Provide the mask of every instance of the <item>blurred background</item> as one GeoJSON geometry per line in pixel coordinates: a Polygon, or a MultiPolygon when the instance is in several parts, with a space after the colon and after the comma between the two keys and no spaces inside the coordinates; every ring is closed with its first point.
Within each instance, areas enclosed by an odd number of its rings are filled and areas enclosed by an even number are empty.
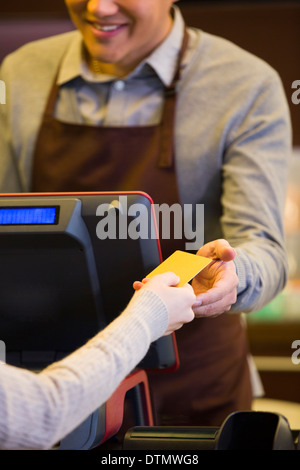
{"type": "MultiPolygon", "coordinates": [[[[293,129],[293,142],[294,150],[291,163],[289,187],[285,215],[286,234],[290,271],[288,283],[283,292],[267,306],[259,312],[247,316],[248,332],[251,350],[260,373],[265,392],[265,397],[274,400],[291,401],[298,404],[298,408],[294,408],[292,414],[298,413],[298,424],[300,417],[300,364],[293,364],[291,357],[293,352],[292,343],[296,340],[300,340],[300,104],[293,104],[291,98],[293,92],[292,83],[300,78],[300,1],[270,0],[247,1],[243,0],[212,0],[208,1],[196,0],[180,0],[179,4],[188,25],[195,26],[214,34],[227,38],[270,63],[280,73],[290,107],[293,129]]],[[[63,0],[25,0],[15,0],[11,2],[0,2],[0,61],[7,54],[26,42],[72,29],[63,0]]]]}

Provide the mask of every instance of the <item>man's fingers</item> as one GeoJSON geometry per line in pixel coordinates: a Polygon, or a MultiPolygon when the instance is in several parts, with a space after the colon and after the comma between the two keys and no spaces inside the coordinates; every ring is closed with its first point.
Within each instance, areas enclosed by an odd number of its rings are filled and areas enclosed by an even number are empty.
{"type": "Polygon", "coordinates": [[[224,239],[220,239],[210,242],[209,242],[201,247],[198,251],[197,255],[208,257],[212,259],[220,259],[224,261],[230,261],[234,259],[236,255],[234,248],[232,248],[228,241],[224,239]]]}
{"type": "Polygon", "coordinates": [[[235,303],[235,295],[230,295],[222,298],[222,299],[212,303],[204,304],[199,303],[196,301],[193,306],[193,310],[196,318],[205,317],[214,317],[224,313],[230,310],[231,306],[235,303]]]}
{"type": "Polygon", "coordinates": [[[218,287],[213,287],[206,292],[198,295],[196,299],[195,305],[204,305],[211,304],[223,299],[224,297],[224,291],[222,288],[218,287]]]}

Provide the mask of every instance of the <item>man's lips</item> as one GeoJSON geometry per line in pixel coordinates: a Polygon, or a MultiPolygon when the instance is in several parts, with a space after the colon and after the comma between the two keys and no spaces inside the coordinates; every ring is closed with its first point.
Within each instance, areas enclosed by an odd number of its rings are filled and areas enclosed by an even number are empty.
{"type": "Polygon", "coordinates": [[[114,23],[106,24],[93,21],[87,21],[88,24],[92,27],[94,31],[97,36],[106,37],[114,36],[116,34],[126,27],[126,23],[118,24],[119,23],[113,24],[114,23]]]}

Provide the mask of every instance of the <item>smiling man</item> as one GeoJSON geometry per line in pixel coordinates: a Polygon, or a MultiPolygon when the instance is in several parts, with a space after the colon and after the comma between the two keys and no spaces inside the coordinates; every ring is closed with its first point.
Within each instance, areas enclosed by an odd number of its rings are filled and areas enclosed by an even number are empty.
{"type": "Polygon", "coordinates": [[[98,65],[103,73],[110,73],[116,76],[124,76],[131,71],[161,43],[170,32],[172,25],[172,19],[170,13],[170,8],[173,2],[172,0],[153,1],[125,1],[115,2],[108,0],[97,1],[65,0],[71,18],[83,37],[88,61],[92,68],[98,65]]]}
{"type": "MultiPolygon", "coordinates": [[[[220,425],[230,412],[250,409],[254,391],[249,369],[249,352],[241,313],[255,311],[271,300],[284,286],[288,274],[282,222],[287,172],[287,161],[291,144],[289,112],[279,76],[269,65],[226,40],[186,26],[178,6],[172,0],[65,0],[77,30],[29,44],[5,59],[1,68],[1,77],[7,86],[7,104],[0,107],[0,190],[6,192],[29,191],[77,191],[142,190],[149,193],[157,205],[179,203],[193,208],[195,216],[197,204],[203,204],[205,216],[204,231],[205,243],[197,253],[215,260],[194,279],[193,286],[197,296],[194,311],[197,319],[177,333],[180,362],[180,369],[172,374],[150,377],[160,423],[180,425],[220,425]]],[[[185,240],[173,239],[163,241],[163,257],[184,247],[185,240]]]]}

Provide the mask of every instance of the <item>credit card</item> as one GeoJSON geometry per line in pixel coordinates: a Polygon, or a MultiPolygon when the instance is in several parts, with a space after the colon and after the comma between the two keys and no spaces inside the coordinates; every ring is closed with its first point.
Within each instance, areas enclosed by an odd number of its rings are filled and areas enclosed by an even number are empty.
{"type": "Polygon", "coordinates": [[[178,286],[182,286],[187,283],[192,279],[213,260],[212,259],[181,251],[177,250],[158,266],[149,274],[145,277],[150,278],[155,275],[164,273],[169,271],[173,272],[180,277],[180,281],[178,286]]]}

